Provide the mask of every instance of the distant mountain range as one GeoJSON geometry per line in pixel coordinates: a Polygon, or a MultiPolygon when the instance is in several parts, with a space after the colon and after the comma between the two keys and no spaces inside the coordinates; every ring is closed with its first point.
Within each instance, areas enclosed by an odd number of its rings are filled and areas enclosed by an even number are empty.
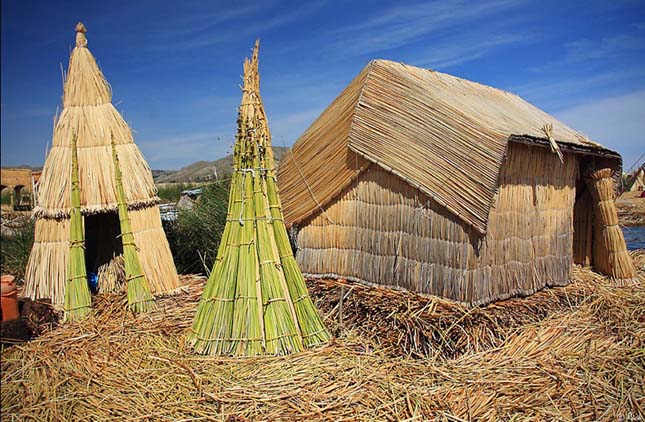
{"type": "MultiPolygon", "coordinates": [[[[177,171],[157,170],[153,170],[153,177],[156,183],[177,183],[200,182],[207,181],[215,179],[215,169],[219,179],[230,175],[232,169],[233,155],[228,155],[215,161],[198,161],[182,168],[177,171]]],[[[279,147],[273,146],[274,157],[277,163],[290,149],[286,147],[279,147]]]]}

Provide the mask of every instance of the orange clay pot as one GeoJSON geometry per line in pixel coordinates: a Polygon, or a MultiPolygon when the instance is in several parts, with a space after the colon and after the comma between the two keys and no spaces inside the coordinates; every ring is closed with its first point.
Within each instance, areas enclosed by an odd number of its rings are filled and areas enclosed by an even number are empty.
{"type": "Polygon", "coordinates": [[[17,288],[14,282],[14,276],[10,275],[3,275],[0,277],[1,285],[1,299],[2,321],[14,320],[20,317],[18,303],[17,288]]]}

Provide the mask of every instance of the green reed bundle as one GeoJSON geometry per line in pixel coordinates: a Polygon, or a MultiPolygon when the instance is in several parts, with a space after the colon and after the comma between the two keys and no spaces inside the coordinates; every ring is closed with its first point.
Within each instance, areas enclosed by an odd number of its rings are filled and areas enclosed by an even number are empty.
{"type": "Polygon", "coordinates": [[[71,199],[69,251],[67,273],[67,280],[65,288],[64,308],[66,321],[74,321],[82,319],[91,312],[91,297],[88,284],[85,262],[85,250],[83,226],[83,218],[81,214],[80,203],[80,188],[78,162],[77,147],[77,137],[74,132],[72,140],[71,199]]]}
{"type": "Polygon", "coordinates": [[[215,263],[201,299],[188,339],[198,353],[217,355],[252,356],[261,354],[284,355],[327,341],[329,336],[308,294],[304,279],[293,258],[282,218],[275,180],[274,162],[271,151],[271,139],[259,91],[258,56],[259,43],[256,43],[252,59],[245,60],[243,95],[238,117],[238,125],[234,154],[234,169],[229,197],[227,220],[215,263]]]}
{"type": "Polygon", "coordinates": [[[147,279],[144,275],[131,227],[130,219],[123,186],[122,175],[113,135],[112,137],[112,151],[117,192],[118,212],[119,216],[122,242],[125,271],[125,277],[128,301],[128,307],[135,312],[144,312],[155,308],[154,301],[147,279]]]}

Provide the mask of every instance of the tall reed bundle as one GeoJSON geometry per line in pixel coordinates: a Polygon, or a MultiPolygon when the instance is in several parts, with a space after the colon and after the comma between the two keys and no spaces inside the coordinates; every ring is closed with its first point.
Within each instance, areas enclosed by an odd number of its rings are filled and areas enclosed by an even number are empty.
{"type": "Polygon", "coordinates": [[[637,275],[631,258],[627,250],[622,230],[618,223],[618,216],[615,201],[615,185],[613,179],[613,169],[607,168],[598,170],[593,170],[588,175],[587,184],[593,198],[594,208],[594,231],[595,235],[594,252],[594,264],[601,272],[618,280],[632,279],[637,275]]]}
{"type": "Polygon", "coordinates": [[[73,321],[81,319],[88,315],[91,311],[91,298],[86,271],[85,258],[85,252],[83,230],[83,219],[80,208],[80,191],[78,171],[77,142],[75,134],[72,139],[71,192],[71,200],[72,208],[70,218],[69,254],[68,261],[67,282],[65,288],[65,303],[64,305],[66,321],[73,321]]]}
{"type": "MultiPolygon", "coordinates": [[[[125,204],[130,215],[133,235],[138,246],[142,270],[148,280],[152,294],[158,295],[176,292],[180,284],[156,205],[159,201],[150,168],[135,143],[130,129],[111,102],[112,96],[111,89],[87,46],[86,27],[79,23],[76,28],[76,45],[71,54],[63,92],[63,109],[54,124],[52,146],[47,156],[39,186],[39,205],[33,210],[36,218],[35,241],[25,273],[25,295],[32,298],[50,298],[56,307],[63,307],[66,278],[69,232],[69,220],[71,212],[70,192],[71,144],[72,135],[76,135],[79,179],[82,188],[80,192],[80,212],[85,217],[101,214],[118,214],[119,205],[111,146],[113,136],[119,158],[125,204]]],[[[103,241],[119,230],[116,218],[110,220],[111,227],[104,227],[100,224],[110,218],[85,219],[88,262],[88,268],[94,270],[108,259],[121,253],[119,240],[111,236],[112,243],[103,241]],[[98,238],[100,252],[95,251],[92,242],[98,238]]]]}
{"type": "Polygon", "coordinates": [[[217,355],[252,356],[261,354],[286,355],[327,341],[329,336],[308,294],[304,279],[293,258],[282,218],[275,180],[275,165],[271,150],[271,138],[259,90],[258,56],[259,42],[256,42],[252,58],[245,60],[243,93],[238,118],[238,128],[234,152],[234,170],[230,192],[227,220],[215,263],[202,297],[188,339],[198,353],[217,355]]]}
{"type": "Polygon", "coordinates": [[[139,250],[136,245],[132,230],[122,182],[122,176],[119,164],[119,160],[114,139],[112,137],[112,150],[117,193],[118,207],[122,241],[125,272],[125,280],[127,289],[128,303],[128,307],[135,312],[143,312],[148,311],[154,308],[154,302],[148,282],[143,271],[139,257],[139,250]]]}

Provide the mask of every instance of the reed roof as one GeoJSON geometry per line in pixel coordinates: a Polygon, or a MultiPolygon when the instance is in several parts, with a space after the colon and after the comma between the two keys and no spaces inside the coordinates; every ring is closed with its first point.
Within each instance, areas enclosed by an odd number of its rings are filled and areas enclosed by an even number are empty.
{"type": "Polygon", "coordinates": [[[46,160],[39,185],[39,206],[34,210],[36,217],[68,217],[70,211],[71,163],[71,143],[73,135],[77,135],[80,185],[81,189],[81,209],[84,214],[116,210],[117,204],[114,169],[112,163],[111,137],[114,137],[122,171],[126,200],[130,208],[151,205],[158,201],[150,168],[134,142],[131,130],[111,102],[112,98],[111,89],[87,46],[85,25],[79,23],[76,28],[76,44],[71,54],[64,85],[63,110],[55,119],[52,145],[46,160]]]}
{"type": "Polygon", "coordinates": [[[311,216],[339,194],[360,172],[373,163],[397,175],[482,233],[486,231],[489,212],[499,181],[500,170],[509,140],[531,143],[548,147],[553,139],[560,148],[581,153],[601,152],[605,155],[620,159],[617,153],[610,151],[514,94],[447,74],[385,60],[376,60],[369,63],[353,81],[302,135],[280,165],[279,175],[285,220],[290,224],[297,223],[311,216]],[[552,131],[544,130],[546,124],[552,124],[552,131]]]}

